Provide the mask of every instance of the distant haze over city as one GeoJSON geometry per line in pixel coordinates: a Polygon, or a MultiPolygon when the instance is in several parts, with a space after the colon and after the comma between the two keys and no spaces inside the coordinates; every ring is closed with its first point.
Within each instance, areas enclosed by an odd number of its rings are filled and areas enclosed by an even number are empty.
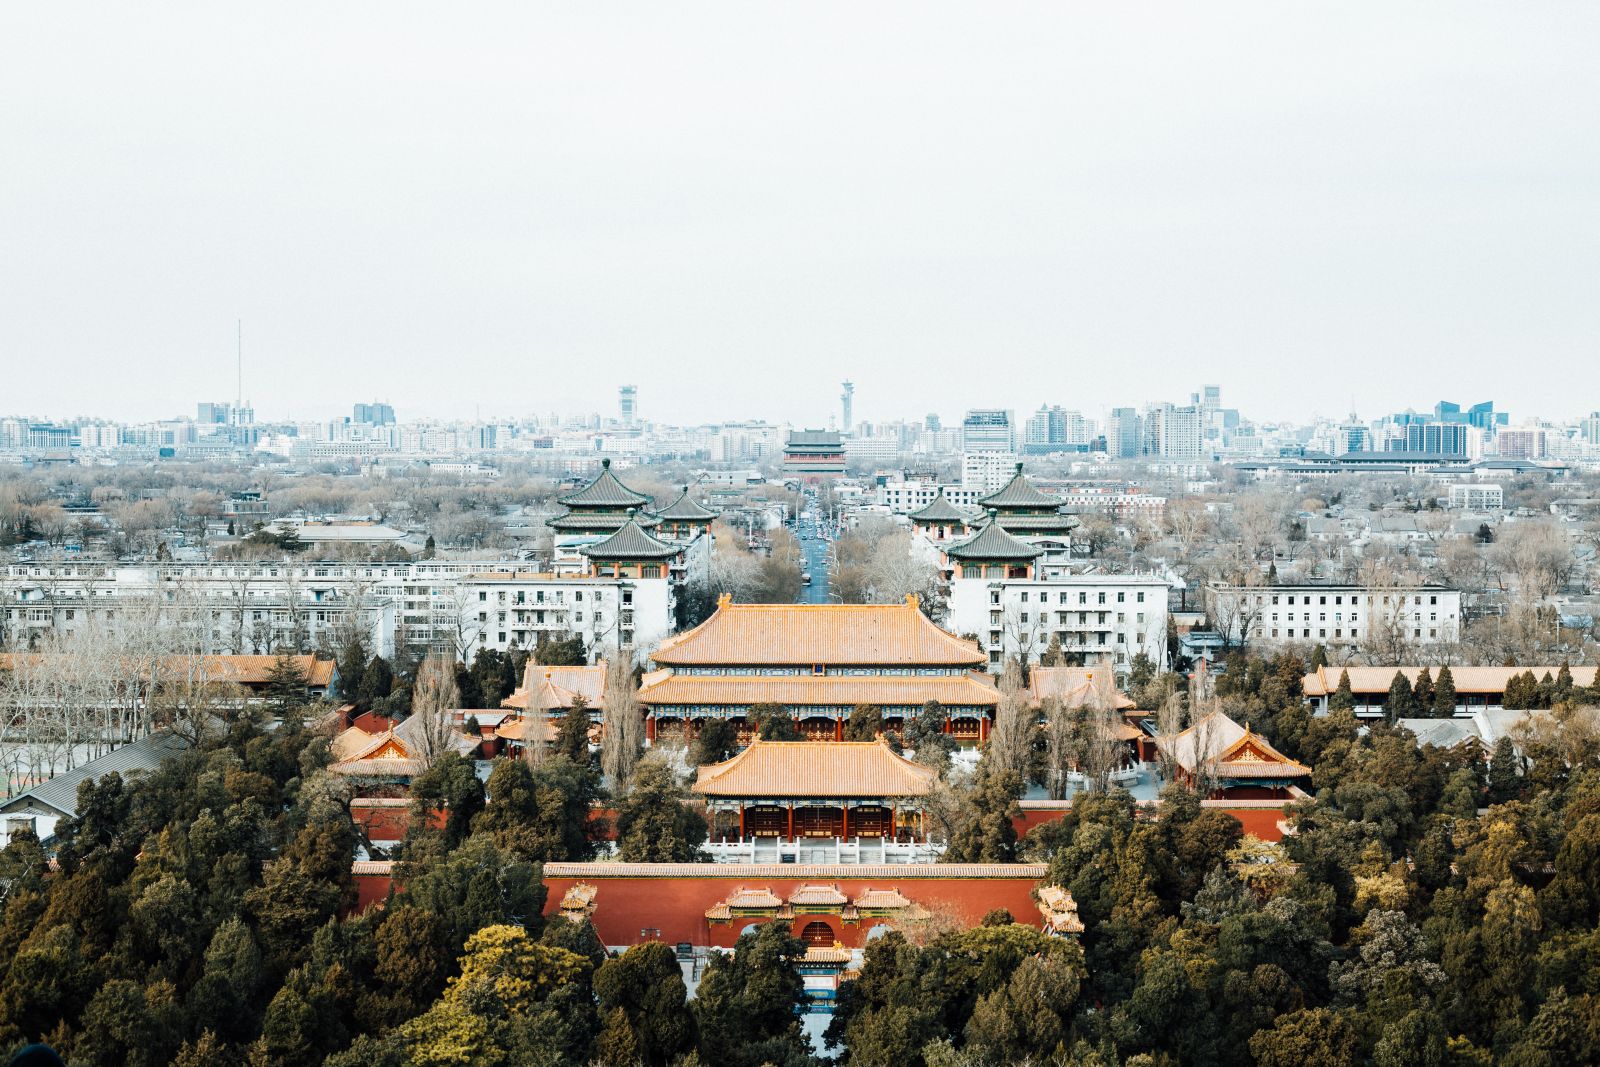
{"type": "Polygon", "coordinates": [[[263,419],[324,419],[373,394],[420,418],[611,409],[613,381],[640,384],[640,416],[679,424],[752,417],[819,425],[835,410],[838,380],[856,381],[859,419],[913,418],[983,404],[1029,410],[1043,400],[1089,411],[1185,396],[1197,381],[1223,381],[1233,404],[1256,419],[1370,416],[1443,397],[1494,396],[1504,411],[1566,419],[1592,411],[1600,391],[1599,221],[1599,7],[1348,4],[1320,10],[1231,5],[1076,6],[1001,13],[913,5],[810,7],[786,20],[736,3],[668,9],[496,5],[477,14],[322,8],[255,12],[17,7],[6,16],[0,131],[10,164],[0,176],[7,254],[0,263],[0,349],[6,411],[148,420],[186,412],[190,396],[234,396],[234,321],[245,320],[245,393],[263,419]]]}

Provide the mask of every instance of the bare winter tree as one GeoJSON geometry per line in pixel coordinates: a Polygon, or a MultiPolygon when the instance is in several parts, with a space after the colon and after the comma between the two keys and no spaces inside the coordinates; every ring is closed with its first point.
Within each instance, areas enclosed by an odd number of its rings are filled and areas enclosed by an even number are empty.
{"type": "Polygon", "coordinates": [[[644,735],[644,719],[634,682],[631,653],[624,650],[608,659],[606,666],[606,682],[602,712],[601,767],[619,790],[629,781],[643,749],[644,735]]]}
{"type": "Polygon", "coordinates": [[[1036,729],[1036,716],[1031,706],[1028,691],[1023,687],[1021,663],[1014,657],[1007,660],[999,681],[999,702],[996,709],[994,727],[989,739],[987,757],[999,768],[1026,774],[1036,729]]]}
{"type": "Polygon", "coordinates": [[[1052,800],[1066,799],[1069,773],[1078,763],[1079,755],[1077,742],[1078,735],[1072,715],[1061,700],[1052,695],[1041,699],[1041,710],[1044,726],[1046,749],[1046,787],[1052,800]]]}
{"type": "MultiPolygon", "coordinates": [[[[1160,738],[1174,738],[1186,727],[1186,716],[1183,695],[1175,688],[1165,697],[1157,711],[1157,731],[1160,738]]],[[[1176,761],[1169,745],[1158,745],[1158,758],[1163,779],[1171,782],[1176,776],[1176,761]]]]}
{"type": "Polygon", "coordinates": [[[449,751],[455,728],[451,718],[461,699],[455,679],[453,659],[435,653],[428,656],[418,669],[412,702],[412,716],[420,721],[411,736],[417,750],[416,757],[429,767],[449,751]]]}
{"type": "Polygon", "coordinates": [[[1086,783],[1102,792],[1109,788],[1111,774],[1120,768],[1123,745],[1119,729],[1120,723],[1115,701],[1116,693],[1111,670],[1097,672],[1089,694],[1084,703],[1083,768],[1086,783]]]}

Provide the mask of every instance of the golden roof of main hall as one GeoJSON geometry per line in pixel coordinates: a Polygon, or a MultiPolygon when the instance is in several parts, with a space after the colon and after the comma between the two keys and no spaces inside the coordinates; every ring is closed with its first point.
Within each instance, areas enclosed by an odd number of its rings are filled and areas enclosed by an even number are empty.
{"type": "Polygon", "coordinates": [[[637,697],[641,703],[653,707],[680,705],[747,705],[773,703],[788,706],[828,706],[851,707],[861,704],[892,707],[920,706],[933,699],[948,707],[997,706],[999,698],[992,676],[979,671],[953,675],[822,676],[804,675],[757,676],[751,675],[684,675],[664,669],[645,674],[637,697]]]}
{"type": "Polygon", "coordinates": [[[987,659],[976,643],[946,632],[921,613],[914,594],[901,603],[882,605],[733,604],[725,595],[713,615],[694,629],[664,640],[651,657],[661,666],[719,665],[768,665],[981,666],[987,659]]]}
{"type": "Polygon", "coordinates": [[[925,796],[934,790],[938,772],[894,753],[883,740],[864,742],[836,742],[816,741],[781,742],[756,740],[729,760],[700,767],[691,791],[703,796],[736,797],[840,797],[875,798],[925,796]]]}

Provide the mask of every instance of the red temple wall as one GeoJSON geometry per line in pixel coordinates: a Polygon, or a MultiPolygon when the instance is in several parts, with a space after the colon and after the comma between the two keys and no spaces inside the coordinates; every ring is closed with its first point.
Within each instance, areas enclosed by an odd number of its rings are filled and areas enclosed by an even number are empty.
{"type": "Polygon", "coordinates": [[[353,912],[360,915],[375,905],[381,904],[387,900],[392,884],[392,878],[389,874],[377,875],[357,874],[352,877],[357,891],[357,901],[353,912]]]}
{"type": "MultiPolygon", "coordinates": [[[[598,888],[592,920],[604,945],[629,945],[647,940],[731,947],[747,925],[771,920],[742,917],[712,926],[703,913],[739,888],[766,888],[785,900],[800,884],[835,884],[844,895],[853,898],[866,889],[896,887],[904,896],[936,914],[968,927],[978,925],[984,914],[996,908],[1006,908],[1017,921],[1037,926],[1042,923],[1031,893],[1038,883],[1030,878],[1000,879],[970,878],[944,879],[788,879],[708,877],[675,878],[591,878],[586,880],[598,888]]],[[[839,942],[852,948],[864,944],[869,930],[877,924],[894,925],[894,920],[862,918],[858,924],[844,924],[838,915],[798,915],[790,922],[796,937],[810,921],[828,922],[839,942]]],[[[584,878],[548,878],[547,917],[555,914],[566,891],[584,878]]]]}

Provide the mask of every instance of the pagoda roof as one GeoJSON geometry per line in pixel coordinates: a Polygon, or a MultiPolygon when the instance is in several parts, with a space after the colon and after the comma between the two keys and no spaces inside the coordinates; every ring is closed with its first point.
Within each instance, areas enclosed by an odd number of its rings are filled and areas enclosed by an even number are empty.
{"type": "Polygon", "coordinates": [[[732,759],[698,768],[698,777],[691,790],[701,796],[732,797],[849,797],[872,798],[925,796],[935,788],[938,772],[893,753],[883,739],[867,742],[835,742],[817,741],[779,742],[756,739],[732,759]]]}
{"type": "Polygon", "coordinates": [[[1046,533],[1056,531],[1069,531],[1078,527],[1080,523],[1075,517],[1062,513],[1052,512],[1045,514],[1009,513],[1002,512],[998,516],[998,522],[1009,531],[1029,533],[1046,533]]]}
{"type": "Polygon", "coordinates": [[[611,536],[600,542],[580,548],[581,555],[596,560],[664,560],[678,556],[683,549],[656,539],[640,527],[631,511],[628,521],[611,536]]]}
{"type": "MultiPolygon", "coordinates": [[[[598,531],[615,531],[628,524],[630,517],[626,513],[611,512],[573,511],[547,519],[545,524],[555,530],[598,531]]],[[[659,525],[659,521],[654,515],[647,512],[637,512],[630,521],[643,528],[652,528],[659,525]]]]}
{"type": "Polygon", "coordinates": [[[685,521],[701,521],[714,519],[719,513],[708,508],[689,496],[689,486],[684,486],[681,493],[671,504],[655,513],[657,518],[685,521]]]}
{"type": "MultiPolygon", "coordinates": [[[[570,707],[572,699],[580,696],[592,707],[598,707],[603,700],[606,684],[606,666],[604,661],[593,665],[571,666],[541,665],[533,662],[531,657],[525,668],[523,683],[501,703],[505,708],[545,710],[570,707]],[[547,684],[553,689],[553,693],[567,703],[542,705],[538,704],[534,695],[547,684]]],[[[552,694],[546,691],[545,700],[552,694]]]]}
{"type": "Polygon", "coordinates": [[[715,665],[775,665],[980,666],[987,659],[976,643],[946,632],[921,613],[915,595],[901,603],[882,605],[735,604],[724,594],[712,616],[693,629],[664,640],[651,657],[662,666],[715,665]]]}
{"type": "Polygon", "coordinates": [[[1039,490],[1023,475],[1023,464],[1017,463],[1013,477],[1000,489],[980,499],[977,503],[986,508],[1060,508],[1062,501],[1039,490]]]}
{"type": "Polygon", "coordinates": [[[977,534],[961,542],[951,545],[945,550],[948,557],[960,560],[1032,560],[1044,555],[1044,550],[1020,539],[1007,532],[991,512],[990,518],[977,534]]]}
{"type": "Polygon", "coordinates": [[[938,523],[948,523],[959,522],[964,524],[972,521],[973,516],[955,506],[945,495],[942,489],[930,503],[918,511],[911,513],[908,517],[915,522],[938,523]]]}
{"type": "Polygon", "coordinates": [[[814,430],[791,431],[785,446],[787,450],[811,450],[840,451],[843,447],[842,435],[836,431],[814,430]]]}
{"type": "Polygon", "coordinates": [[[807,706],[853,707],[863,704],[885,707],[919,707],[933,699],[948,707],[997,706],[999,696],[991,674],[975,671],[954,675],[893,675],[871,676],[849,675],[688,675],[662,669],[645,674],[637,699],[644,705],[660,708],[682,705],[701,706],[747,706],[768,702],[792,707],[807,706]]]}
{"type": "Polygon", "coordinates": [[[1285,756],[1247,726],[1242,726],[1219,710],[1205,716],[1177,735],[1160,739],[1159,744],[1170,752],[1185,772],[1194,775],[1202,764],[1211,773],[1220,778],[1241,780],[1264,779],[1291,779],[1311,776],[1310,768],[1285,756]]]}
{"type": "Polygon", "coordinates": [[[650,497],[630,489],[621,483],[611,471],[611,459],[603,459],[601,474],[582,488],[570,494],[557,498],[558,503],[576,510],[591,508],[616,508],[637,507],[651,503],[650,497]]]}
{"type": "Polygon", "coordinates": [[[1065,666],[1053,667],[1035,666],[1030,672],[1029,691],[1032,705],[1037,708],[1044,699],[1053,698],[1066,708],[1077,708],[1089,703],[1093,697],[1103,696],[1111,710],[1119,711],[1136,707],[1136,702],[1115,687],[1111,670],[1103,667],[1083,667],[1065,666]]]}
{"type": "Polygon", "coordinates": [[[779,908],[784,902],[768,888],[747,888],[740,886],[724,902],[728,907],[747,908],[779,908]]]}
{"type": "Polygon", "coordinates": [[[788,901],[791,905],[812,906],[843,906],[849,902],[849,898],[834,885],[820,884],[807,884],[797,887],[791,894],[788,901]]]}

